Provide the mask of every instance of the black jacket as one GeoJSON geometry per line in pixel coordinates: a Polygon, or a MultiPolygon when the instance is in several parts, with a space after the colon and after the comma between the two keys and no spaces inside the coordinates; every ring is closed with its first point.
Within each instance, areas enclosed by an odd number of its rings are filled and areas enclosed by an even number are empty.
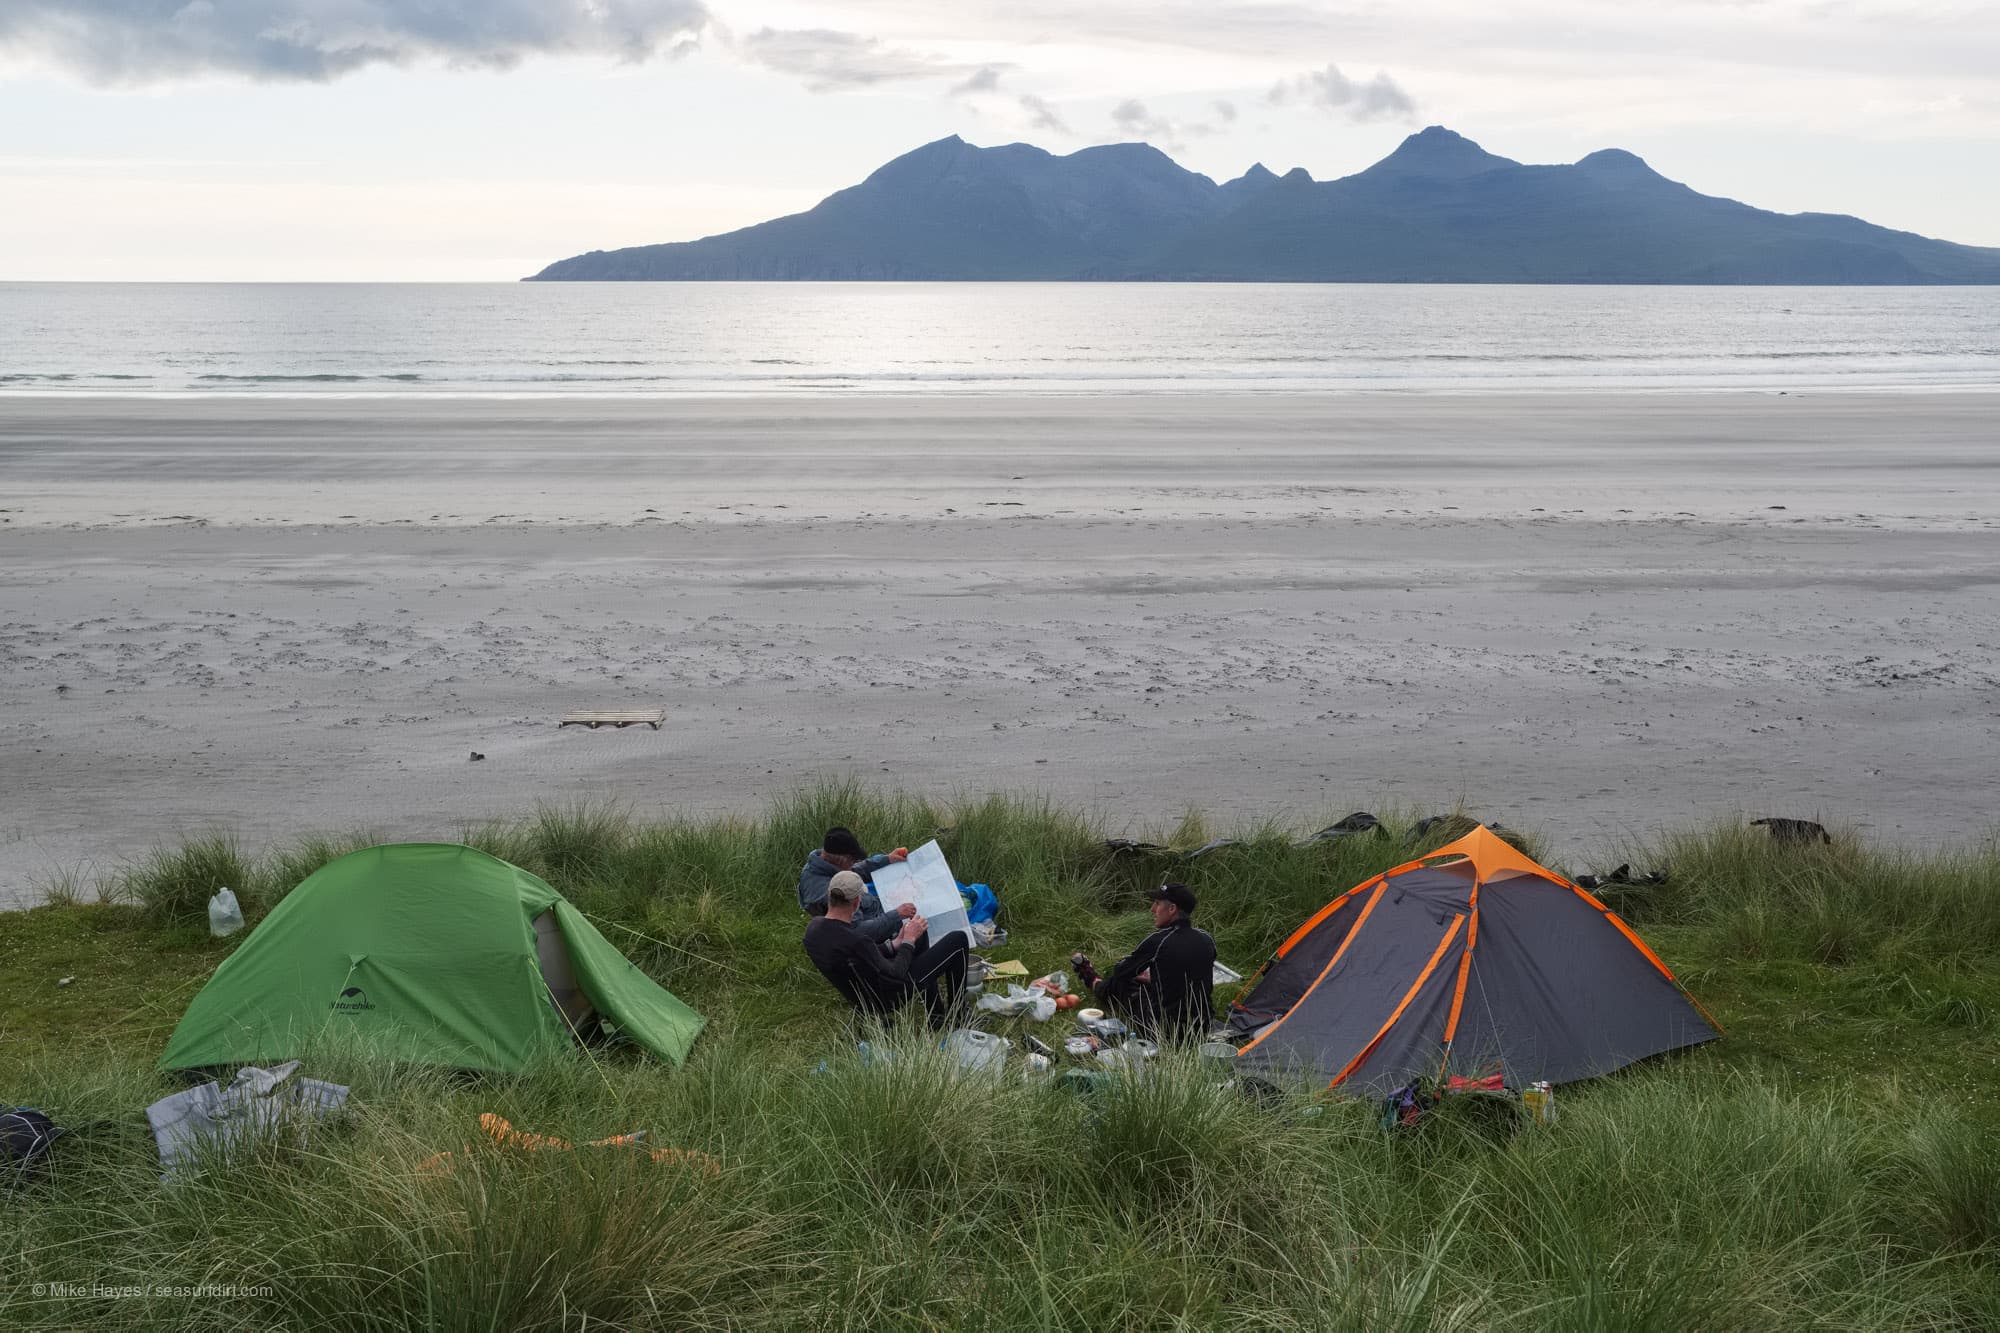
{"type": "Polygon", "coordinates": [[[874,941],[855,925],[822,915],[809,921],[803,938],[804,949],[819,972],[855,1007],[869,1013],[891,1013],[911,994],[910,968],[917,951],[915,944],[874,941]]]}
{"type": "Polygon", "coordinates": [[[1178,920],[1154,932],[1095,985],[1094,993],[1131,1014],[1141,1028],[1153,1028],[1162,1039],[1199,1039],[1212,1020],[1212,980],[1216,951],[1212,938],[1187,920],[1178,920]],[[1139,973],[1151,970],[1151,982],[1140,982],[1139,973]]]}

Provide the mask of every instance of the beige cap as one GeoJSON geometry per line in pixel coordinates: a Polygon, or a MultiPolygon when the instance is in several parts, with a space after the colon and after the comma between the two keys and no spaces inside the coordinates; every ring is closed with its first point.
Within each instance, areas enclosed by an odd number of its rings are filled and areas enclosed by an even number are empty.
{"type": "Polygon", "coordinates": [[[828,901],[841,903],[858,902],[866,890],[866,885],[860,875],[852,871],[841,871],[834,875],[828,884],[828,901]]]}

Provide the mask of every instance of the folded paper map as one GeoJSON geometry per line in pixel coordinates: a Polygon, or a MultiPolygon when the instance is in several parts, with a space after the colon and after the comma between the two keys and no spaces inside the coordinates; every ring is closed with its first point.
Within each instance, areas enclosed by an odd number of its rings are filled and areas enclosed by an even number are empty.
{"type": "Polygon", "coordinates": [[[913,903],[918,913],[928,919],[929,942],[936,944],[953,931],[964,932],[969,946],[974,942],[969,920],[953,874],[935,839],[911,851],[906,862],[890,864],[873,872],[873,889],[884,910],[893,912],[903,903],[913,903]]]}

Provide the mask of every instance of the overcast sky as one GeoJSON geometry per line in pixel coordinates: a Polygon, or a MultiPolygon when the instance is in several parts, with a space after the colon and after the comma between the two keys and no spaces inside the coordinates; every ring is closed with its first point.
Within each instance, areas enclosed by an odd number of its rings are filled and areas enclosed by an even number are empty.
{"type": "Polygon", "coordinates": [[[1657,0],[1640,7],[1576,0],[1228,4],[1222,0],[745,0],[0,0],[0,279],[513,279],[580,250],[698,237],[804,208],[906,150],[954,132],[979,145],[1026,140],[1056,152],[1141,137],[1220,181],[1258,162],[1329,178],[1360,170],[1423,124],[1442,123],[1513,159],[1564,163],[1600,147],[1626,147],[1696,189],[1783,211],[1828,210],[1963,242],[2000,246],[2000,5],[1991,0],[1657,0]]]}

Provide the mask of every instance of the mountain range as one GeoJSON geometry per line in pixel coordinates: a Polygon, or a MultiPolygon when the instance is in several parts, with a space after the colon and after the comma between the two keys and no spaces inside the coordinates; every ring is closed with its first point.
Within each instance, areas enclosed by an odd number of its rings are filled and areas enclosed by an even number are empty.
{"type": "Polygon", "coordinates": [[[1355,175],[1319,182],[1301,168],[1279,175],[1260,165],[1220,185],[1144,143],[1107,144],[1059,156],[1025,143],[981,148],[953,136],[914,149],[807,211],[698,240],[592,252],[555,262],[528,280],[1076,280],[1715,284],[2000,284],[2000,249],[1957,245],[1831,213],[1778,214],[1698,192],[1659,174],[1631,152],[1606,148],[1569,165],[1529,165],[1496,155],[1449,129],[1435,125],[1410,136],[1389,156],[1355,175]]]}

